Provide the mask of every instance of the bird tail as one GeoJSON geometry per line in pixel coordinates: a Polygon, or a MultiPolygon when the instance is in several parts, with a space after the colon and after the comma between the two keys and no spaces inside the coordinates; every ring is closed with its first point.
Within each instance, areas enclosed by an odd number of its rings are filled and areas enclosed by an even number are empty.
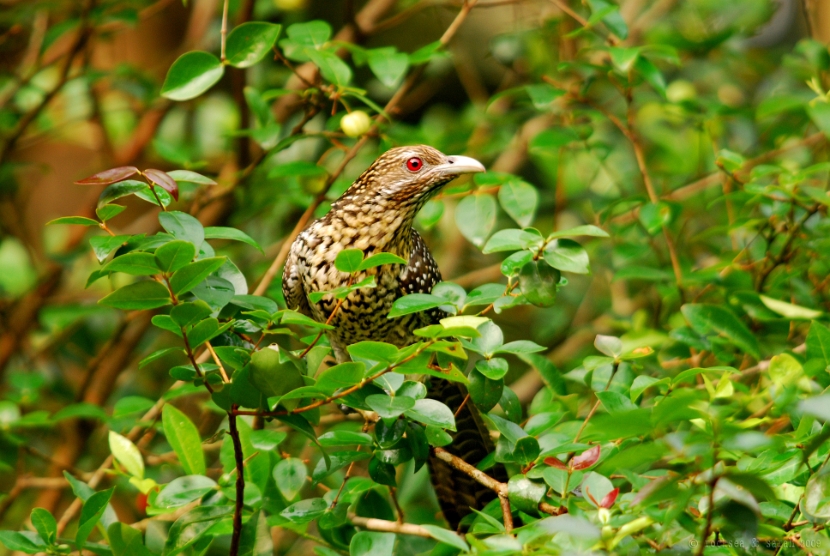
{"type": "MultiPolygon", "coordinates": [[[[445,450],[474,466],[495,449],[493,443],[477,408],[471,400],[467,399],[468,393],[464,386],[456,382],[432,378],[428,396],[445,404],[454,412],[459,412],[456,416],[456,431],[452,443],[444,447],[445,450]]],[[[452,529],[458,530],[462,518],[471,513],[471,508],[480,510],[497,496],[495,492],[481,485],[471,477],[430,454],[428,462],[431,480],[444,516],[452,529]]],[[[502,482],[507,482],[506,471],[500,464],[487,471],[493,478],[502,482]]]]}

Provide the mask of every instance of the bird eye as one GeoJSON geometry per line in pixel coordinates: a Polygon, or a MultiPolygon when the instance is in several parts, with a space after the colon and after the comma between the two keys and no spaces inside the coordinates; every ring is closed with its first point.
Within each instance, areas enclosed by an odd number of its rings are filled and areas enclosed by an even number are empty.
{"type": "Polygon", "coordinates": [[[423,166],[423,163],[421,159],[417,157],[413,157],[407,160],[406,165],[407,169],[412,172],[417,172],[421,170],[423,166]]]}

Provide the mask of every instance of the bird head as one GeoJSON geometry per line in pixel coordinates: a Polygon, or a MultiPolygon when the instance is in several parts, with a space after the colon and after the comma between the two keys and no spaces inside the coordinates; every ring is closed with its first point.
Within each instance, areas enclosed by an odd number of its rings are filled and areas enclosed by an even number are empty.
{"type": "Polygon", "coordinates": [[[419,207],[437,192],[446,183],[463,174],[484,172],[486,168],[478,161],[469,157],[457,155],[446,155],[434,148],[424,145],[392,148],[381,155],[355,182],[346,192],[341,199],[345,201],[361,200],[385,205],[389,203],[402,207],[407,206],[419,207]]]}

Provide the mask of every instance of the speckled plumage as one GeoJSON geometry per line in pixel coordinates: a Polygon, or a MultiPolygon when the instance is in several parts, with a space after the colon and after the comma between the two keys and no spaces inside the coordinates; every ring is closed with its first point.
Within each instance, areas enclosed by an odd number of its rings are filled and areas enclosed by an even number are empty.
{"type": "MultiPolygon", "coordinates": [[[[346,346],[365,340],[382,341],[403,347],[417,340],[412,331],[433,323],[445,315],[438,310],[407,315],[393,319],[386,318],[394,301],[405,294],[430,293],[434,285],[441,281],[441,274],[427,246],[412,225],[418,210],[445,184],[461,174],[484,170],[479,162],[463,157],[449,157],[427,145],[391,149],[379,157],[332,206],[331,210],[301,233],[291,247],[283,275],[283,291],[289,308],[297,310],[321,322],[326,322],[338,302],[330,295],[315,303],[310,303],[307,295],[312,292],[331,290],[348,284],[350,276],[335,269],[334,260],[342,249],[356,248],[363,250],[365,256],[385,252],[401,256],[408,264],[389,264],[358,273],[352,279],[354,284],[370,275],[375,275],[377,286],[354,291],[345,299],[330,323],[335,327],[327,333],[338,362],[348,360],[346,346]],[[406,165],[415,156],[424,164],[420,171],[413,171],[406,165]]],[[[438,459],[430,458],[431,474],[444,515],[454,528],[472,505],[479,509],[492,497],[492,493],[438,459]]],[[[474,465],[493,449],[488,433],[472,403],[467,403],[457,417],[455,441],[448,449],[474,465]]],[[[429,396],[445,402],[454,412],[460,407],[467,392],[460,385],[434,378],[429,396]]]]}

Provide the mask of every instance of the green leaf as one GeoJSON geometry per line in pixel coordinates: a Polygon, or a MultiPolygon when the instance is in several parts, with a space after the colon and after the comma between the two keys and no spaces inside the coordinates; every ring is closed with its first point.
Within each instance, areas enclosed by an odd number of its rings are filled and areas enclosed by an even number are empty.
{"type": "Polygon", "coordinates": [[[17,550],[29,554],[34,554],[46,551],[47,546],[37,533],[28,531],[16,532],[18,531],[0,531],[0,543],[10,550],[17,550]]]}
{"type": "Polygon", "coordinates": [[[281,29],[280,25],[257,21],[259,22],[245,22],[235,27],[228,35],[226,41],[226,59],[229,64],[238,68],[246,68],[255,64],[265,57],[274,45],[281,29]]]}
{"type": "Polygon", "coordinates": [[[589,258],[585,249],[576,242],[568,239],[557,239],[550,242],[546,247],[543,254],[544,260],[551,266],[561,271],[585,274],[589,274],[589,258]]]}
{"type": "Polygon", "coordinates": [[[304,486],[308,477],[307,469],[303,461],[297,458],[289,458],[281,460],[274,468],[272,473],[275,483],[282,496],[288,501],[293,500],[304,486]]]}
{"type": "Polygon", "coordinates": [[[95,526],[101,518],[105,511],[114,491],[114,487],[107,490],[94,493],[85,501],[82,507],[75,539],[77,546],[83,546],[95,526]]]}
{"type": "Polygon", "coordinates": [[[127,438],[111,430],[108,437],[110,450],[113,456],[124,468],[130,475],[139,479],[144,479],[144,462],[138,448],[127,438]]]}
{"type": "Polygon", "coordinates": [[[186,213],[178,211],[169,211],[159,214],[159,221],[162,227],[176,239],[188,241],[198,249],[201,245],[205,238],[205,231],[198,219],[186,213]]]}
{"type": "Polygon", "coordinates": [[[99,236],[91,237],[89,241],[95,255],[99,262],[103,262],[110,254],[119,248],[132,238],[128,235],[119,235],[117,236],[99,236]]]}
{"type": "Polygon", "coordinates": [[[552,127],[542,131],[533,137],[528,145],[531,152],[536,151],[552,151],[555,153],[558,149],[578,140],[579,136],[571,128],[552,127]]]}
{"type": "Polygon", "coordinates": [[[538,513],[538,505],[542,500],[547,489],[546,484],[533,481],[522,475],[515,475],[509,478],[508,487],[508,497],[511,504],[515,506],[520,510],[533,515],[538,513]]]}
{"type": "Polygon", "coordinates": [[[479,247],[483,246],[485,241],[492,231],[496,223],[497,207],[495,198],[489,194],[475,194],[464,197],[458,204],[455,211],[455,220],[460,232],[472,243],[479,247]]]}
{"type": "Polygon", "coordinates": [[[234,508],[229,505],[208,505],[195,507],[177,519],[169,529],[163,552],[165,556],[174,556],[182,552],[187,548],[195,543],[214,525],[224,518],[233,514],[234,508]]]}
{"type": "Polygon", "coordinates": [[[272,556],[274,552],[274,547],[269,525],[262,510],[256,509],[244,524],[240,538],[239,552],[239,556],[272,556]]]}
{"type": "MultiPolygon", "coordinates": [[[[125,180],[108,186],[101,194],[99,198],[99,204],[105,204],[123,197],[130,195],[134,195],[153,204],[157,203],[153,197],[148,184],[142,181],[134,180],[125,180]]],[[[167,201],[166,206],[172,200],[166,192],[161,192],[165,194],[159,196],[164,203],[166,195],[167,201]]]]}
{"type": "Polygon", "coordinates": [[[355,445],[353,444],[370,446],[373,442],[372,436],[366,433],[343,430],[336,430],[323,433],[318,439],[322,446],[336,446],[355,445]]]}
{"type": "Polygon", "coordinates": [[[419,312],[438,307],[447,303],[444,299],[431,294],[420,294],[416,293],[407,295],[400,297],[394,301],[393,306],[388,315],[389,319],[412,313],[419,312]]]}
{"type": "Polygon", "coordinates": [[[222,78],[224,71],[224,67],[218,58],[211,53],[200,51],[192,51],[184,54],[177,59],[170,68],[161,89],[161,95],[175,101],[182,101],[194,98],[205,92],[222,78]]]}
{"type": "Polygon", "coordinates": [[[421,526],[428,531],[433,538],[445,544],[449,545],[462,551],[463,552],[469,552],[470,548],[466,541],[458,534],[447,529],[433,525],[426,524],[421,526]]]}
{"type": "Polygon", "coordinates": [[[330,455],[330,459],[326,460],[322,458],[318,461],[312,474],[312,479],[314,484],[318,483],[331,474],[340,469],[344,468],[353,462],[367,459],[371,457],[370,453],[353,450],[351,451],[344,451],[336,452],[330,455]]]}
{"type": "Polygon", "coordinates": [[[168,273],[173,272],[181,268],[191,262],[196,254],[196,249],[194,245],[188,241],[178,240],[174,240],[156,249],[155,254],[155,258],[156,264],[161,271],[168,273]]]}
{"type": "Polygon", "coordinates": [[[758,343],[755,337],[743,323],[729,310],[721,306],[702,304],[687,304],[682,306],[681,311],[695,331],[701,334],[717,334],[730,341],[741,350],[759,359],[760,355],[758,343]]]}
{"type": "Polygon", "coordinates": [[[428,399],[416,400],[413,408],[405,412],[406,417],[418,421],[427,425],[431,425],[455,431],[456,430],[455,419],[452,411],[444,404],[436,400],[428,399]]]}
{"type": "Polygon", "coordinates": [[[170,312],[171,319],[180,327],[184,327],[189,325],[208,316],[212,313],[212,309],[204,301],[198,300],[194,302],[181,303],[173,307],[170,312]]]}
{"type": "Polygon", "coordinates": [[[93,219],[85,217],[77,216],[71,216],[69,217],[61,217],[50,221],[46,223],[46,225],[69,224],[74,224],[86,226],[98,226],[99,222],[93,219]]]}
{"type": "Polygon", "coordinates": [[[352,537],[349,546],[349,556],[392,556],[395,543],[396,535],[392,533],[382,533],[376,532],[360,531],[352,537]]]}
{"type": "Polygon", "coordinates": [[[225,323],[220,326],[216,318],[210,318],[202,321],[195,325],[191,330],[187,332],[187,337],[192,350],[198,347],[229,329],[233,325],[233,321],[225,323]]]}
{"type": "Polygon", "coordinates": [[[33,526],[43,540],[47,544],[54,544],[57,536],[57,523],[53,515],[48,510],[38,507],[32,510],[30,518],[33,526]]]}
{"type": "Polygon", "coordinates": [[[101,221],[105,222],[116,216],[125,210],[127,208],[124,206],[112,204],[106,204],[102,206],[99,206],[96,210],[96,214],[101,221]]]}
{"type": "Polygon", "coordinates": [[[317,65],[323,78],[332,83],[337,85],[344,86],[348,85],[352,77],[352,72],[349,66],[333,52],[322,50],[305,49],[305,53],[314,64],[317,65]]]}
{"type": "Polygon", "coordinates": [[[405,74],[409,66],[409,58],[406,54],[399,52],[392,46],[374,49],[368,51],[368,63],[371,70],[374,74],[382,83],[388,87],[394,87],[405,74]]]}
{"type": "Polygon", "coordinates": [[[328,41],[331,36],[332,32],[331,26],[325,21],[321,20],[315,20],[307,22],[294,24],[287,28],[287,35],[291,41],[303,46],[318,48],[322,46],[328,41]]]}
{"type": "Polygon", "coordinates": [[[251,374],[251,380],[267,398],[281,396],[305,384],[302,376],[295,366],[290,362],[281,363],[279,355],[276,351],[266,348],[252,353],[250,366],[251,374]]]}
{"type": "Polygon", "coordinates": [[[335,266],[337,270],[350,274],[358,271],[363,260],[364,255],[362,250],[358,249],[344,249],[338,253],[335,259],[335,266]]]}
{"type": "Polygon", "coordinates": [[[164,487],[158,494],[154,501],[156,507],[168,509],[183,506],[218,488],[217,483],[212,479],[206,476],[199,474],[189,474],[186,476],[176,478],[164,487]]]}
{"type": "Polygon", "coordinates": [[[547,239],[550,240],[565,237],[587,236],[600,237],[609,237],[608,233],[594,225],[585,225],[552,233],[547,239]]]}
{"type": "Polygon", "coordinates": [[[819,130],[825,134],[825,136],[830,137],[830,102],[821,102],[810,103],[806,105],[807,112],[813,122],[819,130]]]}
{"type": "Polygon", "coordinates": [[[511,180],[499,187],[498,196],[499,202],[507,214],[520,225],[524,227],[529,226],[533,220],[539,199],[539,194],[535,187],[521,180],[511,180]]]}
{"type": "Polygon", "coordinates": [[[660,232],[663,228],[671,222],[672,218],[672,211],[670,206],[664,202],[655,203],[646,203],[640,208],[638,216],[640,222],[650,235],[654,235],[660,232]]]}
{"type": "Polygon", "coordinates": [[[178,457],[179,461],[187,475],[203,475],[207,472],[198,429],[186,415],[175,407],[168,403],[162,409],[162,421],[165,435],[168,442],[178,457]]]}
{"type": "Polygon", "coordinates": [[[371,409],[378,413],[381,418],[390,419],[396,418],[406,411],[415,407],[417,401],[412,398],[396,396],[394,397],[384,394],[376,394],[365,397],[365,400],[371,409]]]}
{"type": "Polygon", "coordinates": [[[640,56],[636,61],[634,66],[637,73],[657,92],[664,98],[666,98],[666,84],[665,79],[660,71],[651,61],[644,57],[640,56]]]}
{"type": "Polygon", "coordinates": [[[205,239],[222,239],[238,241],[245,243],[254,247],[261,252],[264,252],[261,246],[253,239],[245,233],[235,228],[227,227],[208,227],[204,229],[205,239]]]}
{"type": "Polygon", "coordinates": [[[115,258],[108,263],[102,268],[102,272],[120,272],[132,275],[145,276],[158,274],[160,270],[157,265],[153,254],[142,252],[130,252],[115,258]]]}
{"type": "Polygon", "coordinates": [[[99,300],[99,304],[126,310],[133,310],[152,309],[164,306],[171,302],[167,288],[158,282],[145,280],[128,285],[121,288],[99,300]]]}
{"type": "Polygon", "coordinates": [[[789,319],[798,319],[809,320],[817,318],[824,314],[822,311],[815,310],[790,303],[778,300],[762,295],[758,296],[765,306],[771,310],[789,319]]]}
{"type": "Polygon", "coordinates": [[[535,461],[539,456],[541,452],[539,443],[537,439],[531,436],[527,436],[519,439],[516,443],[513,452],[513,456],[520,465],[524,467],[535,461]]]}
{"type": "Polygon", "coordinates": [[[196,261],[185,266],[176,271],[170,279],[170,285],[173,291],[177,296],[188,292],[198,285],[211,274],[216,271],[227,261],[227,257],[214,257],[196,261]]]}
{"type": "Polygon", "coordinates": [[[400,257],[391,253],[377,253],[368,257],[358,266],[357,270],[361,271],[383,265],[392,264],[407,264],[407,261],[400,257]]]}
{"type": "Polygon", "coordinates": [[[143,540],[143,533],[123,523],[115,522],[110,525],[107,530],[107,535],[112,551],[113,556],[154,556],[154,554],[145,547],[143,540]]]}
{"type": "Polygon", "coordinates": [[[485,375],[477,369],[473,369],[468,375],[468,391],[471,399],[481,412],[488,412],[497,405],[501,397],[504,387],[504,382],[501,378],[493,379],[485,375]]]}
{"type": "Polygon", "coordinates": [[[823,362],[825,369],[830,363],[830,329],[818,322],[812,321],[806,340],[807,352],[807,358],[811,360],[815,359],[823,362]]]}
{"type": "Polygon", "coordinates": [[[334,366],[324,371],[317,376],[317,381],[315,387],[328,395],[332,395],[339,389],[353,386],[361,382],[365,374],[365,364],[357,362],[346,362],[334,366]]]}
{"type": "Polygon", "coordinates": [[[498,380],[504,377],[508,373],[509,368],[507,360],[495,356],[494,358],[481,360],[476,362],[476,369],[485,376],[493,380],[498,380]]]}
{"type": "Polygon", "coordinates": [[[619,11],[619,7],[605,0],[588,0],[588,4],[591,8],[592,14],[591,22],[593,22],[594,16],[601,14],[600,20],[607,26],[610,31],[623,40],[628,37],[628,28],[619,11]]]}
{"type": "Polygon", "coordinates": [[[329,507],[329,505],[323,498],[309,498],[298,502],[286,508],[280,512],[281,516],[296,524],[301,524],[310,522],[322,515],[329,507]]]}
{"type": "Polygon", "coordinates": [[[522,293],[531,304],[541,307],[550,307],[555,304],[557,293],[557,286],[561,279],[561,273],[543,260],[528,262],[522,266],[519,275],[519,285],[522,293]]]}
{"type": "Polygon", "coordinates": [[[181,182],[193,183],[205,185],[218,185],[214,180],[196,172],[185,170],[174,170],[165,172],[176,181],[181,182]]]}
{"type": "Polygon", "coordinates": [[[826,422],[830,421],[830,394],[824,394],[801,401],[798,405],[798,410],[802,413],[816,417],[826,422]]]}

